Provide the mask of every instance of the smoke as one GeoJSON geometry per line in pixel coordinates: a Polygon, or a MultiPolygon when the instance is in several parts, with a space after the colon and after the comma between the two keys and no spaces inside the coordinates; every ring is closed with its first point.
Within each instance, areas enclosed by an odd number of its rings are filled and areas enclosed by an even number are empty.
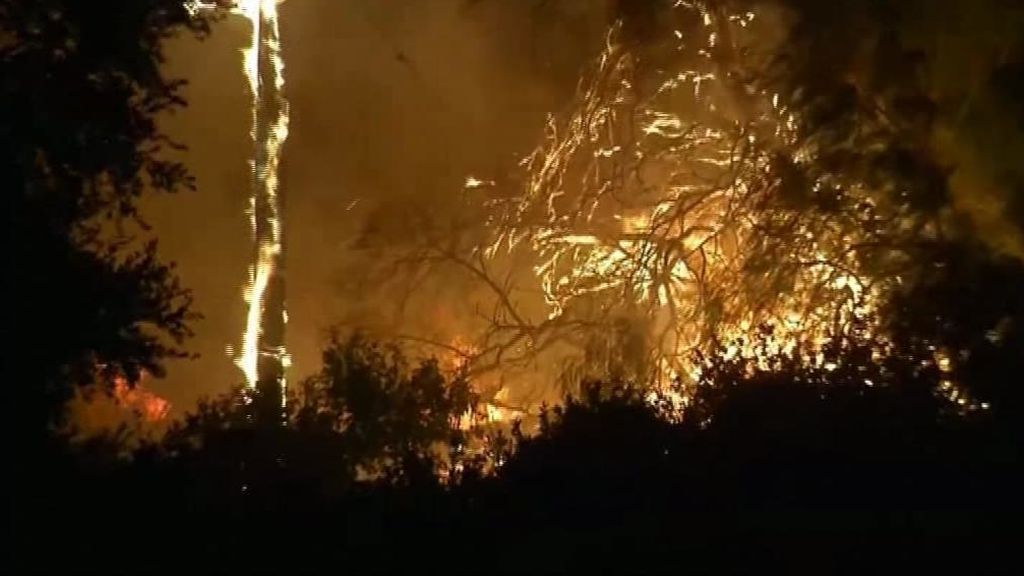
{"type": "MultiPolygon", "coordinates": [[[[552,1],[440,0],[378,2],[373,0],[294,0],[280,6],[292,132],[283,152],[282,186],[285,202],[289,325],[287,344],[295,362],[289,377],[300,378],[316,370],[325,331],[339,319],[357,317],[379,322],[377,294],[362,278],[367,270],[352,243],[370,226],[384,229],[395,241],[410,228],[410,215],[439,212],[457,200],[467,173],[495,179],[510,173],[520,158],[533,147],[547,113],[564,108],[575,89],[579,71],[599,48],[610,13],[605,3],[585,0],[552,1]]],[[[165,121],[166,131],[189,147],[183,159],[197,177],[198,193],[151,200],[143,209],[159,237],[164,258],[177,261],[183,282],[196,291],[196,307],[205,317],[196,324],[191,347],[201,358],[171,363],[168,377],[151,385],[178,410],[188,409],[199,396],[223,392],[243,381],[224,347],[237,344],[246,309],[240,296],[252,251],[245,209],[249,186],[249,94],[238,62],[249,35],[244,21],[236,16],[219,23],[209,41],[180,40],[170,48],[169,75],[188,79],[188,108],[165,121]]],[[[438,306],[416,304],[406,309],[406,317],[422,326],[450,321],[450,312],[438,306]]],[[[457,293],[457,286],[435,286],[435,292],[457,293]]]]}
{"type": "Polygon", "coordinates": [[[929,55],[931,87],[940,103],[941,116],[935,145],[954,169],[950,179],[955,207],[971,217],[980,235],[996,250],[1024,259],[1024,211],[1019,210],[1024,202],[1024,169],[1020,160],[1024,155],[1024,135],[1020,102],[1012,93],[1013,82],[1022,82],[1020,64],[1024,59],[1024,6],[991,0],[986,2],[954,3],[945,10],[931,9],[932,20],[915,30],[912,38],[929,55]]]}
{"type": "MultiPolygon", "coordinates": [[[[599,51],[609,21],[621,17],[630,40],[640,46],[659,34],[662,0],[392,0],[293,0],[280,6],[293,129],[284,150],[282,182],[285,197],[289,324],[288,345],[294,359],[292,379],[314,372],[326,328],[345,318],[373,325],[393,325],[394,293],[381,294],[368,276],[373,250],[352,248],[365,235],[398,243],[458,203],[467,174],[509,185],[518,161],[536,145],[546,114],[566,111],[581,71],[599,51]]],[[[887,30],[897,34],[904,46],[923,54],[925,88],[939,104],[933,145],[950,169],[954,211],[968,215],[991,246],[1023,257],[1024,174],[1018,160],[1024,152],[1019,101],[1013,98],[1015,64],[1024,60],[1022,8],[1010,0],[819,1],[815,0],[771,0],[750,5],[780,7],[779,29],[793,26],[825,70],[838,75],[856,73],[865,45],[887,30]]],[[[183,282],[196,291],[198,310],[204,314],[191,347],[203,357],[172,364],[167,380],[151,384],[178,409],[190,407],[199,395],[223,392],[243,379],[223,350],[236,342],[245,317],[241,291],[251,251],[245,208],[248,190],[248,93],[237,59],[248,35],[240,18],[228,18],[204,44],[184,39],[171,49],[170,74],[190,79],[189,108],[165,122],[168,131],[191,148],[184,158],[197,177],[199,192],[186,196],[153,199],[146,208],[167,258],[178,261],[183,282]]],[[[410,332],[426,333],[439,326],[457,326],[467,320],[443,303],[475,299],[467,285],[452,280],[427,283],[399,309],[410,332]]]]}
{"type": "Polygon", "coordinates": [[[826,75],[851,76],[864,75],[862,59],[884,35],[897,40],[904,49],[916,53],[921,64],[919,81],[936,104],[933,139],[934,150],[950,170],[951,212],[968,217],[981,238],[996,250],[1024,258],[1024,209],[1024,170],[1019,159],[1024,155],[1024,133],[1022,129],[1020,100],[1013,95],[1014,86],[1021,86],[1024,56],[1024,5],[1012,0],[842,0],[828,3],[811,0],[776,0],[788,12],[796,26],[792,35],[817,63],[808,67],[826,75]]]}

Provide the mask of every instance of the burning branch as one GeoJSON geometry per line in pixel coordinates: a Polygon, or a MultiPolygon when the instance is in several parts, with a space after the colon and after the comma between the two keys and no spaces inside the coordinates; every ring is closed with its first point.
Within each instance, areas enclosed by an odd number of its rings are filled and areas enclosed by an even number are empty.
{"type": "MultiPolygon", "coordinates": [[[[695,352],[716,349],[748,357],[797,351],[820,363],[823,346],[857,330],[872,329],[879,296],[894,279],[866,271],[865,262],[906,220],[869,181],[833,169],[819,158],[825,145],[802,126],[800,116],[767,86],[764,60],[754,48],[766,35],[752,12],[729,14],[724,7],[696,1],[677,3],[672,14],[677,27],[664,43],[640,51],[620,39],[622,27],[614,26],[589,82],[584,83],[573,112],[566,120],[549,119],[544,142],[521,163],[527,180],[519,193],[476,203],[481,214],[428,239],[407,255],[409,264],[460,271],[484,288],[490,310],[476,313],[485,326],[474,338],[469,361],[471,373],[542,363],[543,355],[575,356],[575,373],[668,384],[698,381],[702,369],[695,352]]],[[[884,126],[884,120],[866,110],[865,126],[884,126]]],[[[473,178],[466,186],[476,194],[484,181],[473,178]]],[[[884,249],[889,258],[900,250],[884,249]]]]}

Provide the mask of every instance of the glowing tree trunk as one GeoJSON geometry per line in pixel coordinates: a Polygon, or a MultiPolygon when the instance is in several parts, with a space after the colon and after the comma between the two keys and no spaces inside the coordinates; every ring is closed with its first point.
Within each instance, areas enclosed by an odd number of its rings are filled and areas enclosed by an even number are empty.
{"type": "Polygon", "coordinates": [[[252,44],[245,54],[245,66],[253,94],[252,119],[252,134],[254,142],[254,157],[252,163],[251,221],[256,252],[247,295],[249,310],[243,340],[243,348],[238,364],[245,374],[249,388],[257,391],[261,406],[265,407],[268,415],[279,414],[284,398],[286,370],[290,362],[285,345],[285,328],[286,322],[282,203],[278,175],[281,150],[288,133],[288,104],[283,95],[284,83],[276,0],[248,0],[237,7],[253,23],[252,44]]]}
{"type": "Polygon", "coordinates": [[[249,213],[255,246],[254,260],[245,294],[248,310],[241,350],[235,362],[243,372],[250,392],[258,392],[259,402],[257,413],[261,419],[268,417],[270,421],[280,421],[285,395],[286,373],[290,360],[285,344],[285,327],[286,323],[282,202],[279,186],[279,164],[283,144],[288,135],[288,104],[283,95],[284,69],[278,21],[278,5],[284,0],[186,0],[184,7],[193,13],[227,8],[247,19],[251,26],[251,44],[244,50],[243,69],[249,82],[252,96],[252,135],[254,147],[249,213]]]}

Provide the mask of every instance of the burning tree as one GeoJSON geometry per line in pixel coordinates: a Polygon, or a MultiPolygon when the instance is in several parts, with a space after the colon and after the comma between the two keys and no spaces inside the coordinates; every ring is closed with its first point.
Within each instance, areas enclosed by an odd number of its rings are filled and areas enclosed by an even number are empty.
{"type": "Polygon", "coordinates": [[[702,368],[695,352],[717,349],[729,356],[795,355],[822,366],[832,365],[834,345],[869,334],[882,348],[887,341],[878,323],[879,308],[913,255],[910,245],[941,235],[940,211],[915,205],[920,191],[941,180],[942,168],[909,150],[925,150],[929,124],[899,106],[925,103],[915,84],[911,61],[903,61],[908,81],[872,92],[857,90],[856,80],[823,89],[797,82],[804,69],[787,54],[785,11],[765,3],[681,0],[654,18],[624,18],[615,24],[568,117],[549,119],[543,143],[522,162],[524,186],[511,194],[501,194],[499,185],[474,178],[466,179],[468,215],[450,227],[435,227],[400,262],[436,267],[454,265],[485,287],[491,309],[476,308],[485,326],[469,347],[444,346],[467,358],[474,372],[545,363],[544,358],[572,359],[561,371],[572,382],[591,374],[672,386],[697,381],[702,368]]]}

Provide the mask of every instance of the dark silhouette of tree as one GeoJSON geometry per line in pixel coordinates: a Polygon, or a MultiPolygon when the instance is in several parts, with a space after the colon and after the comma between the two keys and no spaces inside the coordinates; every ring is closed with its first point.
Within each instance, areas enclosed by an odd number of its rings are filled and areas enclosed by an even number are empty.
{"type": "Polygon", "coordinates": [[[514,542],[535,564],[559,571],[586,567],[631,571],[753,568],[767,561],[834,572],[861,562],[910,562],[913,566],[999,568],[980,553],[1005,559],[1010,534],[995,525],[1019,513],[1020,452],[991,426],[987,410],[965,411],[937,391],[942,372],[903,360],[873,361],[870,348],[847,347],[826,366],[809,366],[797,355],[775,356],[766,366],[733,357],[706,358],[707,374],[679,424],[665,423],[640,387],[591,385],[583,397],[547,414],[538,436],[521,440],[516,453],[498,473],[476,510],[477,530],[500,541],[514,542]],[[953,545],[971,554],[971,561],[945,559],[942,548],[953,545]]]}
{"type": "Polygon", "coordinates": [[[919,255],[928,259],[929,265],[915,270],[916,276],[908,278],[905,289],[897,293],[885,313],[900,355],[947,364],[945,379],[963,389],[964,395],[960,402],[990,404],[994,415],[1021,439],[1019,416],[1024,405],[1018,376],[1024,368],[1024,360],[1018,352],[1024,344],[1024,264],[1010,256],[995,254],[973,241],[925,243],[919,249],[919,255]]]}
{"type": "MultiPolygon", "coordinates": [[[[492,475],[467,474],[438,481],[433,446],[443,440],[442,425],[428,407],[459,410],[437,386],[418,400],[392,386],[418,369],[392,371],[407,362],[384,347],[357,339],[334,341],[326,352],[322,381],[335,383],[306,390],[316,396],[296,403],[286,426],[256,426],[239,395],[207,403],[162,445],[141,449],[128,462],[108,459],[99,445],[77,476],[92,498],[74,492],[58,495],[50,518],[94,517],[98,527],[143,526],[119,537],[118,563],[170,571],[194,567],[256,571],[333,571],[346,566],[367,573],[416,570],[521,572],[526,566],[544,572],[590,569],[630,572],[751,569],[769,563],[840,573],[861,562],[913,568],[955,567],[983,572],[1014,549],[1003,526],[1021,513],[1019,446],[1006,441],[986,410],[965,410],[938,390],[943,371],[899,358],[875,362],[871,346],[840,348],[820,365],[809,366],[799,354],[774,356],[764,364],[728,355],[704,357],[705,378],[679,421],[668,421],[647,387],[621,382],[585,384],[581,395],[542,412],[538,431],[511,432],[516,446],[492,475]],[[369,414],[385,423],[390,443],[368,442],[351,423],[369,414]],[[376,409],[354,408],[356,398],[373,398],[376,409]],[[165,554],[155,542],[181,542],[165,554]],[[358,471],[389,470],[376,478],[358,471]],[[412,451],[422,451],[416,458],[396,460],[412,451]]],[[[64,537],[71,554],[44,559],[48,568],[74,561],[79,569],[109,562],[87,555],[94,542],[64,537]]]]}
{"type": "MultiPolygon", "coordinates": [[[[907,30],[923,8],[931,9],[934,3],[847,0],[826,4],[797,0],[780,1],[794,23],[762,83],[780,94],[802,120],[798,142],[815,150],[809,161],[789,165],[793,183],[811,183],[825,174],[838,185],[814,189],[800,185],[777,210],[783,223],[808,211],[822,221],[853,223],[843,248],[856,256],[856,269],[883,289],[878,314],[881,329],[877,337],[890,345],[883,354],[900,357],[909,364],[944,365],[935,386],[947,388],[962,405],[992,404],[992,415],[1010,426],[1020,408],[1020,388],[1010,375],[1019,372],[1020,328],[1024,268],[1018,256],[1007,255],[985,240],[989,233],[954,205],[951,177],[962,167],[937,149],[936,134],[956,121],[931,77],[937,64],[927,50],[911,48],[907,30]],[[844,186],[844,182],[859,182],[861,186],[844,186]]],[[[1005,165],[1000,176],[1009,208],[1019,203],[1017,167],[1005,165]]],[[[991,83],[1003,97],[1013,91],[1012,63],[994,66],[991,83]]],[[[1006,4],[987,7],[1010,20],[1022,17],[1021,8],[1006,4]]],[[[786,251],[787,237],[767,235],[777,250],[786,251]]],[[[1011,213],[1007,219],[1019,228],[1021,220],[1011,213]]],[[[995,139],[972,144],[994,145],[995,139]]],[[[1002,154],[993,149],[982,154],[1002,154]]]]}
{"type": "Polygon", "coordinates": [[[169,433],[162,450],[175,459],[197,467],[197,476],[219,477],[229,498],[244,487],[245,493],[275,493],[293,485],[307,486],[315,493],[336,497],[351,489],[355,480],[388,484],[437,483],[437,474],[452,467],[446,458],[453,443],[466,444],[471,439],[459,426],[461,418],[475,409],[475,399],[465,379],[444,375],[434,359],[412,364],[397,346],[373,343],[358,335],[343,339],[335,335],[323,352],[324,363],[320,373],[301,382],[289,396],[285,418],[279,426],[254,417],[253,408],[260,402],[251,391],[242,391],[201,403],[197,411],[169,433]]]}
{"type": "Polygon", "coordinates": [[[167,154],[181,147],[159,131],[156,115],[185,105],[180,92],[185,81],[168,79],[161,70],[164,41],[181,31],[202,35],[208,32],[209,16],[193,16],[179,0],[127,0],[98,3],[69,0],[44,0],[36,2],[3,1],[0,5],[0,102],[5,112],[0,129],[0,171],[6,199],[3,225],[6,233],[5,284],[11,303],[5,316],[5,359],[19,408],[19,426],[35,430],[60,423],[63,405],[74,385],[94,381],[99,374],[123,374],[133,381],[142,369],[159,375],[161,359],[183,354],[180,344],[188,334],[190,294],[176,282],[173,267],[158,260],[155,242],[132,232],[146,227],[137,210],[137,199],[146,192],[168,193],[195,187],[184,166],[167,154]]]}
{"type": "Polygon", "coordinates": [[[181,91],[184,81],[166,78],[162,70],[164,42],[177,33],[206,34],[210,17],[193,17],[180,0],[37,1],[3,0],[0,4],[0,184],[5,198],[0,224],[4,231],[3,379],[8,389],[8,427],[15,487],[10,493],[16,550],[35,540],[43,542],[62,506],[72,511],[81,506],[69,494],[85,500],[108,468],[97,445],[75,458],[55,432],[64,422],[64,406],[77,386],[122,376],[133,382],[143,370],[160,376],[162,359],[185,354],[180,345],[189,334],[191,295],[177,283],[172,266],[158,260],[155,241],[136,231],[147,228],[136,207],[142,193],[167,193],[195,187],[184,166],[172,158],[177,145],[158,130],[157,115],[184,106],[181,91]]]}
{"type": "Polygon", "coordinates": [[[359,334],[344,340],[335,334],[323,353],[323,366],[320,372],[299,384],[296,400],[291,407],[296,427],[301,430],[327,429],[340,433],[347,439],[347,453],[364,467],[363,473],[374,474],[391,462],[399,462],[412,455],[428,456],[440,446],[448,442],[462,415],[473,409],[475,400],[467,381],[461,378],[450,379],[443,374],[436,360],[429,360],[413,368],[397,346],[374,344],[359,334]]]}

